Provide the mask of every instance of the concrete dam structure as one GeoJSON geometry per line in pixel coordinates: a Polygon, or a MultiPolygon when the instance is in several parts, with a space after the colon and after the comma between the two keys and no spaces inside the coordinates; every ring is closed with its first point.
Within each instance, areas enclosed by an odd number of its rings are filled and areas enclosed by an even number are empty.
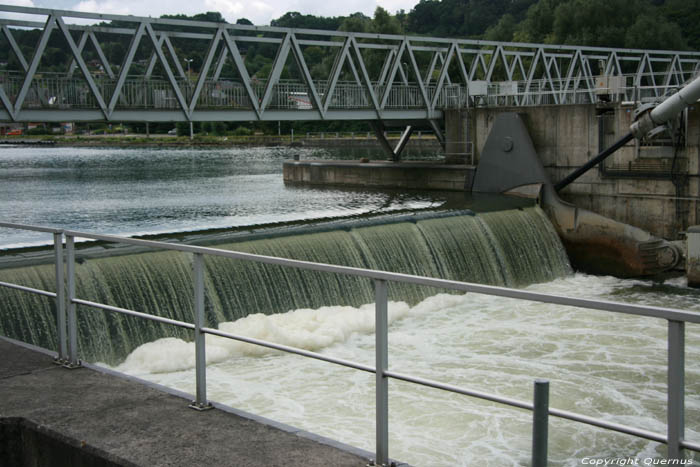
{"type": "MultiPolygon", "coordinates": [[[[352,184],[367,179],[377,184],[428,188],[462,186],[465,191],[506,194],[535,198],[541,201],[562,238],[575,268],[588,272],[626,277],[654,275],[673,268],[682,261],[683,249],[632,225],[640,225],[667,238],[677,238],[689,224],[696,222],[698,212],[698,145],[690,146],[687,139],[691,127],[693,138],[698,126],[688,122],[700,93],[700,80],[696,79],[657,106],[650,105],[637,107],[633,119],[629,108],[625,120],[619,115],[624,106],[565,106],[534,108],[522,115],[497,110],[485,111],[471,118],[468,111],[446,112],[446,124],[453,141],[462,139],[475,146],[477,165],[444,176],[436,165],[407,169],[374,165],[383,176],[372,176],[371,165],[352,166],[348,163],[340,171],[322,164],[286,163],[284,179],[291,182],[352,184]],[[589,175],[584,181],[591,211],[562,202],[557,193],[601,163],[599,179],[608,176],[605,159],[633,140],[635,144],[615,158],[628,160],[627,169],[617,170],[617,178],[635,180],[627,183],[645,192],[628,215],[619,216],[619,205],[630,205],[610,191],[611,183],[598,182],[589,175]],[[590,144],[591,122],[590,113],[594,109],[597,115],[599,156],[593,158],[590,144]],[[648,182],[656,179],[667,180],[677,196],[659,196],[648,182]],[[611,112],[618,126],[607,132],[615,136],[624,122],[629,130],[611,146],[606,134],[611,112]],[[632,164],[642,157],[645,153],[649,162],[660,161],[668,168],[640,170],[632,164]],[[540,157],[528,130],[527,121],[540,132],[540,150],[545,155],[540,157]],[[657,135],[669,133],[671,138],[670,148],[654,140],[657,135]],[[580,167],[568,177],[560,175],[564,168],[580,167]],[[606,195],[613,198],[614,203],[602,203],[606,195]],[[609,214],[611,205],[615,210],[610,218],[595,212],[609,214]],[[642,219],[634,218],[632,213],[641,213],[642,219]],[[680,196],[692,190],[696,195],[680,196]],[[674,204],[674,210],[668,209],[669,201],[674,204]]],[[[581,192],[574,189],[573,201],[581,192]]]]}

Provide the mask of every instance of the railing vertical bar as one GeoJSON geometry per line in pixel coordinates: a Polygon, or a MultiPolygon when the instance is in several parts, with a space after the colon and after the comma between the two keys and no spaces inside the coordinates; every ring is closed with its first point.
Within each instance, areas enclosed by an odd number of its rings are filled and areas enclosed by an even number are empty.
{"type": "Polygon", "coordinates": [[[204,309],[204,261],[203,254],[195,252],[193,260],[194,290],[194,325],[196,376],[196,399],[189,406],[197,410],[205,410],[213,407],[207,402],[206,381],[206,358],[205,333],[200,330],[204,327],[206,327],[204,309]]]}
{"type": "Polygon", "coordinates": [[[58,342],[57,349],[58,356],[57,361],[61,363],[65,362],[68,357],[66,338],[66,313],[64,269],[65,267],[63,255],[63,232],[53,233],[54,243],[55,279],[57,324],[57,338],[58,342]]]}
{"type": "Polygon", "coordinates": [[[681,442],[684,437],[684,397],[685,322],[668,320],[668,360],[667,373],[668,384],[667,399],[667,433],[668,459],[683,459],[683,449],[681,442]]]}
{"type": "Polygon", "coordinates": [[[67,258],[66,262],[67,284],[67,308],[68,314],[67,318],[68,338],[68,347],[69,359],[66,366],[73,368],[81,365],[77,356],[77,328],[76,305],[73,301],[76,297],[75,288],[75,256],[74,237],[71,235],[66,235],[66,246],[67,258]]]}
{"type": "Polygon", "coordinates": [[[534,383],[533,417],[532,436],[532,467],[546,467],[548,454],[548,426],[549,404],[549,381],[545,380],[537,379],[534,383]]]}
{"type": "Polygon", "coordinates": [[[387,284],[385,280],[375,280],[375,326],[376,380],[376,465],[388,465],[389,460],[388,451],[388,379],[384,373],[388,368],[388,333],[387,302],[388,298],[387,289],[387,284]]]}

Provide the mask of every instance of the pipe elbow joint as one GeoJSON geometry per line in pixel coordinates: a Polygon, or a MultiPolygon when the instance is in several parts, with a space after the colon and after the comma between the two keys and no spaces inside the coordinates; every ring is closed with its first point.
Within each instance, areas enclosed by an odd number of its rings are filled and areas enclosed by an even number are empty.
{"type": "Polygon", "coordinates": [[[654,121],[651,116],[651,112],[647,112],[643,114],[642,113],[641,117],[630,126],[630,131],[634,134],[635,138],[639,140],[643,139],[646,135],[658,125],[654,121]]]}

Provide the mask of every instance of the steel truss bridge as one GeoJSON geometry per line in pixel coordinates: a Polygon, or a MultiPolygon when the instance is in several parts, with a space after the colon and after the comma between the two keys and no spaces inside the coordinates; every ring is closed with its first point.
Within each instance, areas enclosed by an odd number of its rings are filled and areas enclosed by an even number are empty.
{"type": "Polygon", "coordinates": [[[659,99],[700,72],[700,52],[624,49],[499,42],[238,25],[222,23],[100,14],[0,5],[0,40],[15,57],[16,69],[0,68],[0,121],[15,122],[102,121],[215,121],[356,120],[403,123],[426,120],[435,128],[445,109],[484,105],[529,106],[533,105],[593,103],[603,100],[645,101],[659,99]],[[206,52],[195,74],[176,53],[178,43],[197,41],[206,52]],[[46,45],[60,41],[71,54],[60,72],[41,64],[51,49],[46,45]],[[115,39],[130,44],[111,64],[102,45],[115,39]],[[246,58],[254,46],[258,53],[267,53],[267,68],[253,71],[246,58]],[[31,49],[16,40],[21,30],[34,29],[38,39],[31,49]],[[87,50],[96,59],[86,60],[87,50]]]}

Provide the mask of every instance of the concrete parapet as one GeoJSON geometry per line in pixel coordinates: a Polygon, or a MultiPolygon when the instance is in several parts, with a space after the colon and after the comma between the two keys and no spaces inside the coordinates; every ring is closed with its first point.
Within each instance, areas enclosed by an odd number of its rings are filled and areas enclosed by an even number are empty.
{"type": "Polygon", "coordinates": [[[700,225],[690,227],[687,231],[687,256],[686,263],[688,282],[688,286],[700,288],[700,225]]]}

